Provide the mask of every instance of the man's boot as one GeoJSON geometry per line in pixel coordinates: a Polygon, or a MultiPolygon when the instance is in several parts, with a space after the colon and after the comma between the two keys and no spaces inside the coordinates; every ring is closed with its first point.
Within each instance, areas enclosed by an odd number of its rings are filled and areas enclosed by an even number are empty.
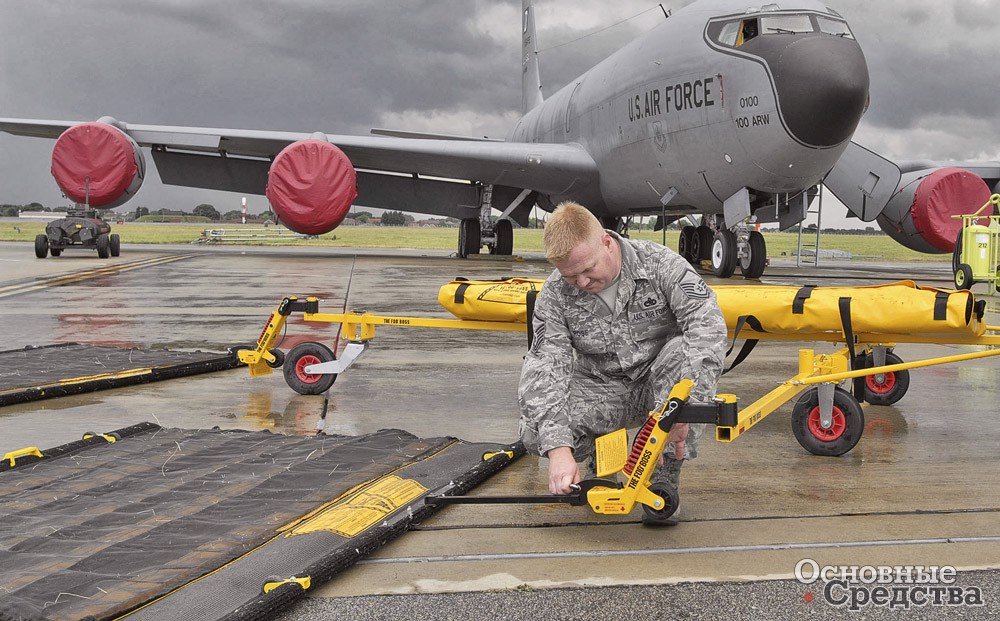
{"type": "MultiPolygon", "coordinates": [[[[662,466],[658,466],[650,482],[652,487],[658,485],[672,487],[675,491],[679,491],[679,473],[684,460],[678,460],[671,457],[664,457],[664,462],[662,466]]],[[[670,515],[666,517],[660,517],[649,514],[644,508],[641,522],[645,525],[657,527],[662,526],[674,526],[678,524],[679,520],[679,503],[678,508],[670,515]]]]}

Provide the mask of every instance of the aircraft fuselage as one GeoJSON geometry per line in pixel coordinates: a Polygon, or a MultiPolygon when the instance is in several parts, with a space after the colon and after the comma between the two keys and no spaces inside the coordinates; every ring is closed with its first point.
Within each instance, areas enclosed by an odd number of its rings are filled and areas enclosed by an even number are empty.
{"type": "Polygon", "coordinates": [[[549,197],[555,202],[571,197],[606,215],[620,216],[661,211],[661,197],[672,188],[678,192],[666,209],[687,212],[720,213],[724,200],[744,187],[756,193],[778,194],[798,192],[817,183],[834,165],[848,144],[863,113],[868,94],[868,72],[863,54],[844,20],[820,3],[805,0],[776,9],[747,13],[746,6],[729,0],[707,0],[682,9],[551,96],[519,121],[506,139],[518,142],[579,143],[596,160],[600,171],[600,185],[570,190],[566,195],[549,197]]]}

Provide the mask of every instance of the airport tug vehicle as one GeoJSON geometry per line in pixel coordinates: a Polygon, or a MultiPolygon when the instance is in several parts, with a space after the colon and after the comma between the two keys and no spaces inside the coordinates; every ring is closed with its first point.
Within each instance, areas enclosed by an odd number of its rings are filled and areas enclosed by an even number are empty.
{"type": "Polygon", "coordinates": [[[957,238],[954,249],[952,266],[955,286],[959,289],[970,289],[976,282],[984,282],[988,284],[988,293],[993,296],[1000,287],[1000,210],[1000,194],[993,194],[988,201],[973,214],[953,216],[962,220],[962,227],[957,238]],[[988,207],[992,213],[982,215],[988,207]],[[987,224],[981,224],[985,218],[987,224]]]}
{"type": "Polygon", "coordinates": [[[46,232],[36,236],[34,246],[36,258],[44,259],[50,252],[53,257],[58,257],[66,249],[77,247],[96,249],[99,258],[118,257],[122,248],[119,235],[111,233],[111,226],[101,218],[95,209],[75,209],[69,211],[67,217],[54,220],[46,224],[46,232]]]}

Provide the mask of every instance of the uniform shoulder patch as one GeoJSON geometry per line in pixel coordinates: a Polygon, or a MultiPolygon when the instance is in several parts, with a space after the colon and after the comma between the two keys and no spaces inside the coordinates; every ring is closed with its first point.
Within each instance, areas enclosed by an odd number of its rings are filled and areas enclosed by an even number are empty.
{"type": "Polygon", "coordinates": [[[685,279],[685,280],[678,284],[680,288],[690,300],[704,300],[709,298],[709,290],[707,285],[702,279],[692,280],[685,279]]]}

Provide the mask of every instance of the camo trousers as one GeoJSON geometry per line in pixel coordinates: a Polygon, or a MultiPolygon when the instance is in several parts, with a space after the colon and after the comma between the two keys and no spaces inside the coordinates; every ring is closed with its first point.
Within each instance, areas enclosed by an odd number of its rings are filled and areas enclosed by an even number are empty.
{"type": "MultiPolygon", "coordinates": [[[[570,384],[569,404],[574,440],[574,455],[577,461],[590,464],[595,452],[594,438],[624,427],[629,429],[641,426],[656,403],[657,395],[666,394],[681,379],[676,370],[681,368],[677,357],[684,354],[678,348],[663,348],[645,375],[637,380],[626,378],[601,378],[575,373],[570,384]]],[[[694,459],[697,455],[698,439],[704,432],[706,424],[691,424],[689,434],[685,442],[684,459],[694,459]]],[[[675,448],[673,442],[669,442],[664,451],[664,456],[673,456],[675,448]]]]}

